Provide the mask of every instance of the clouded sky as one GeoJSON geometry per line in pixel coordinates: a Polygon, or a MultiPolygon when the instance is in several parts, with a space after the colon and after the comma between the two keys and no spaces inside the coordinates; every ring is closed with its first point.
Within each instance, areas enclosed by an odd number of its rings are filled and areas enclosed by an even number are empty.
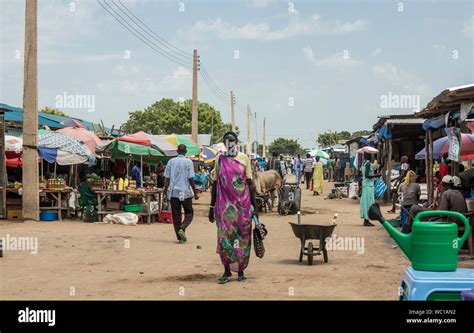
{"type": "MultiPolygon", "coordinates": [[[[121,6],[118,0],[101,0],[130,22],[122,10],[126,7],[165,41],[143,33],[147,40],[155,45],[154,50],[130,33],[94,0],[39,0],[38,30],[39,60],[39,107],[55,106],[58,95],[89,95],[95,97],[95,110],[91,112],[84,108],[63,109],[69,115],[117,126],[126,121],[130,111],[140,110],[164,97],[191,98],[191,62],[189,56],[194,48],[198,49],[203,66],[214,83],[224,92],[234,91],[238,102],[236,116],[241,131],[246,137],[245,108],[248,103],[257,114],[257,131],[261,142],[263,116],[267,121],[267,143],[278,137],[298,139],[306,147],[313,147],[316,134],[330,129],[334,131],[370,129],[379,115],[412,113],[419,99],[421,108],[445,88],[474,82],[474,2],[467,0],[435,1],[335,0],[331,1],[301,0],[240,0],[230,1],[208,0],[121,0],[125,7],[121,6]],[[412,97],[412,104],[397,106],[396,98],[412,97]],[[181,51],[164,48],[169,42],[181,51]],[[170,60],[156,52],[165,49],[170,60]],[[380,104],[389,95],[393,103],[380,104]]],[[[0,67],[1,71],[0,102],[16,106],[22,106],[24,29],[24,0],[1,0],[0,5],[0,67]]],[[[230,121],[230,98],[211,90],[201,76],[199,82],[199,100],[215,105],[226,121],[230,121]]],[[[251,134],[255,136],[254,121],[251,134]]]]}

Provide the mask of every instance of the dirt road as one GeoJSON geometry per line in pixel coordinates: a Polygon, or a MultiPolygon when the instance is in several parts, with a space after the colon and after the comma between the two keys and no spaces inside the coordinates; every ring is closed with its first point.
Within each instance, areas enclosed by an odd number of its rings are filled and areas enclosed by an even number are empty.
{"type": "MultiPolygon", "coordinates": [[[[326,200],[322,197],[313,197],[311,192],[304,190],[302,205],[303,211],[302,221],[306,223],[329,223],[335,212],[339,213],[338,224],[334,233],[336,237],[360,237],[364,242],[363,252],[354,250],[329,251],[329,263],[323,263],[322,256],[317,257],[313,266],[309,266],[306,262],[298,263],[299,241],[292,233],[288,221],[295,220],[295,216],[280,216],[275,212],[261,215],[262,222],[266,224],[269,234],[265,243],[266,253],[263,259],[256,258],[253,253],[247,271],[248,280],[244,282],[233,281],[225,285],[219,285],[215,282],[223,270],[216,252],[216,226],[207,221],[209,193],[204,193],[195,204],[195,218],[187,232],[188,240],[187,244],[177,244],[172,225],[157,223],[150,225],[127,226],[83,223],[76,221],[54,222],[28,222],[22,223],[0,222],[0,235],[38,237],[38,254],[32,254],[27,251],[6,251],[0,261],[0,299],[7,299],[201,299],[273,299],[362,300],[396,300],[399,285],[404,269],[409,263],[381,226],[363,227],[358,215],[358,201],[350,199],[326,200]]],[[[465,267],[474,267],[473,260],[460,263],[465,267]]],[[[326,195],[332,185],[326,183],[326,195]]]]}

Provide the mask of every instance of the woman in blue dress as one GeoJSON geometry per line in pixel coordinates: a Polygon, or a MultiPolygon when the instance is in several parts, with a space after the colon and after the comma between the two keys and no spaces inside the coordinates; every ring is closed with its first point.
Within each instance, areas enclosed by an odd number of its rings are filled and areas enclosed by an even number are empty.
{"type": "Polygon", "coordinates": [[[368,211],[371,205],[375,203],[374,184],[376,178],[380,177],[380,174],[374,174],[374,167],[371,161],[372,155],[365,153],[364,156],[364,161],[361,168],[362,180],[362,193],[360,201],[360,216],[364,221],[363,226],[374,226],[370,221],[368,215],[368,211]]]}

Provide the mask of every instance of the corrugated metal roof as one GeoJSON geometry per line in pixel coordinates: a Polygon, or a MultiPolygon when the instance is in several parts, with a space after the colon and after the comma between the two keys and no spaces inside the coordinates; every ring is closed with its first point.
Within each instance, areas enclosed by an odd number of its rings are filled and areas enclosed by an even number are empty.
{"type": "Polygon", "coordinates": [[[417,118],[415,119],[387,119],[386,122],[388,124],[422,124],[424,121],[424,119],[417,118]]]}
{"type": "MultiPolygon", "coordinates": [[[[62,128],[66,127],[60,123],[71,118],[77,120],[83,124],[88,130],[92,131],[97,130],[100,128],[99,124],[73,117],[68,117],[57,115],[41,112],[39,112],[38,117],[39,126],[46,126],[56,128],[62,128]]],[[[0,109],[7,110],[6,114],[5,119],[9,121],[19,122],[23,122],[23,109],[18,107],[14,107],[4,103],[0,103],[0,109]]],[[[112,135],[119,135],[119,131],[115,128],[112,135]]],[[[111,129],[106,127],[106,131],[110,134],[111,129]]]]}
{"type": "Polygon", "coordinates": [[[422,118],[431,118],[448,113],[455,111],[459,111],[462,101],[474,101],[474,84],[465,85],[456,87],[448,88],[444,90],[430,101],[425,108],[420,111],[416,113],[416,116],[422,118]]]}

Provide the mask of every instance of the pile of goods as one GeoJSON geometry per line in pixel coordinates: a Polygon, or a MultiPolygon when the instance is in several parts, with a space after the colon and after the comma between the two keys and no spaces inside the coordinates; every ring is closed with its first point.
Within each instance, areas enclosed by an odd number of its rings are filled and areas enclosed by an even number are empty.
{"type": "Polygon", "coordinates": [[[65,179],[61,178],[49,178],[47,182],[47,189],[58,190],[62,190],[66,188],[66,183],[65,179]]]}
{"type": "Polygon", "coordinates": [[[91,173],[86,176],[86,179],[89,184],[94,187],[101,187],[102,185],[102,178],[96,174],[95,173],[91,173]]]}
{"type": "Polygon", "coordinates": [[[134,180],[130,180],[127,178],[124,179],[122,178],[115,179],[113,175],[110,179],[105,178],[105,177],[100,181],[100,185],[99,185],[103,190],[116,191],[122,191],[136,188],[136,181],[134,180]]]}

